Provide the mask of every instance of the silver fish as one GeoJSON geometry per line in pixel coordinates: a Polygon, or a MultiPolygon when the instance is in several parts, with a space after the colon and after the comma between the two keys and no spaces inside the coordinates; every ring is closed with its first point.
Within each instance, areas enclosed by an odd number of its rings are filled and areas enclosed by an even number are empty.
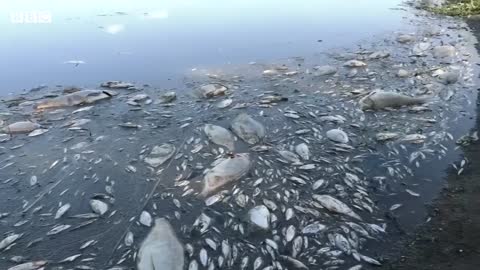
{"type": "Polygon", "coordinates": [[[339,200],[329,195],[320,195],[314,194],[313,197],[315,200],[319,201],[321,205],[330,211],[346,215],[359,220],[362,220],[360,216],[359,216],[347,205],[339,200]]]}

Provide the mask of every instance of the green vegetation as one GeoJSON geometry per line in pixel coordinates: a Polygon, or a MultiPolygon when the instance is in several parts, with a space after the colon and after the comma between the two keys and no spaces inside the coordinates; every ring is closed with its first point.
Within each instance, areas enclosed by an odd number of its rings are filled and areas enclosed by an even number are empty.
{"type": "Polygon", "coordinates": [[[480,0],[458,0],[454,1],[449,1],[444,5],[440,7],[433,7],[427,8],[433,12],[440,14],[452,16],[468,16],[478,14],[480,14],[480,0]]]}

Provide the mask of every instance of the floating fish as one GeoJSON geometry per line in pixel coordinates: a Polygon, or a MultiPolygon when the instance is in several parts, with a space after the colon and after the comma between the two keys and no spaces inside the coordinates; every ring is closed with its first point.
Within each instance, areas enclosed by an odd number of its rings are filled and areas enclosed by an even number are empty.
{"type": "Polygon", "coordinates": [[[250,168],[250,155],[247,153],[240,154],[235,154],[233,157],[221,160],[217,165],[207,172],[204,178],[204,186],[202,191],[201,196],[207,197],[220,188],[231,182],[238,180],[248,172],[250,168]]]}
{"type": "Polygon", "coordinates": [[[253,208],[249,210],[248,214],[250,222],[255,225],[262,229],[266,229],[265,230],[269,229],[270,225],[270,212],[266,206],[262,205],[253,208]]]}
{"type": "Polygon", "coordinates": [[[362,220],[360,216],[359,216],[347,205],[339,200],[329,195],[320,195],[314,194],[313,197],[316,200],[324,207],[330,211],[346,215],[359,220],[362,220]]]}
{"type": "Polygon", "coordinates": [[[2,128],[2,132],[10,134],[29,133],[41,127],[38,123],[31,122],[29,121],[19,121],[21,122],[16,122],[6,126],[7,127],[2,128]]]}
{"type": "Polygon", "coordinates": [[[232,134],[226,129],[220,126],[213,125],[209,124],[205,124],[204,131],[207,136],[213,143],[226,147],[228,150],[233,151],[234,149],[234,139],[232,134]]]}
{"type": "Polygon", "coordinates": [[[343,131],[339,129],[332,129],[326,132],[327,139],[328,138],[333,141],[345,144],[349,142],[349,139],[347,134],[343,131]]]}
{"type": "Polygon", "coordinates": [[[360,99],[359,103],[362,110],[366,110],[370,109],[374,110],[383,109],[389,107],[398,107],[410,105],[416,105],[426,103],[431,99],[428,97],[411,97],[406,95],[390,92],[380,90],[376,90],[361,99],[360,99]]]}
{"type": "Polygon", "coordinates": [[[236,135],[242,139],[249,144],[255,144],[260,142],[265,136],[265,130],[264,126],[245,113],[242,113],[236,117],[233,121],[231,126],[236,135]]]}
{"type": "Polygon", "coordinates": [[[168,221],[163,218],[156,218],[154,226],[140,246],[137,257],[137,270],[183,270],[184,264],[184,250],[182,245],[176,236],[173,229],[168,221]]]}
{"type": "Polygon", "coordinates": [[[154,146],[148,157],[145,158],[144,161],[151,166],[155,168],[163,164],[173,156],[176,150],[175,146],[171,144],[163,144],[158,146],[154,146]]]}

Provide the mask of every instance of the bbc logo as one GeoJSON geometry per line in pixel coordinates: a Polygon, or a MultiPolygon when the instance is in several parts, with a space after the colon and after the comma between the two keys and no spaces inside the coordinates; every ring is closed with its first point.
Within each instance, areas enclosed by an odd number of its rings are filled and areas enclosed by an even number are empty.
{"type": "Polygon", "coordinates": [[[52,16],[51,12],[47,11],[21,11],[17,12],[12,12],[10,15],[11,23],[16,24],[48,24],[52,23],[52,16]]]}

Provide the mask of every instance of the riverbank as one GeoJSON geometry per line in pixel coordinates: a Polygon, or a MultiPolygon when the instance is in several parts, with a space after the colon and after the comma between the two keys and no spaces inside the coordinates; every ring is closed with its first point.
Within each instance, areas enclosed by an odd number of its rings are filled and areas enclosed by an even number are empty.
{"type": "MultiPolygon", "coordinates": [[[[475,142],[470,145],[463,147],[465,160],[470,162],[462,174],[458,175],[456,170],[451,169],[447,178],[447,184],[439,197],[428,206],[428,216],[432,219],[421,227],[413,234],[408,236],[395,247],[397,253],[401,253],[401,258],[397,255],[386,260],[391,261],[382,269],[395,270],[411,269],[434,270],[477,270],[480,264],[480,143],[475,142]]],[[[471,18],[466,20],[476,38],[480,38],[480,18],[471,18]]],[[[478,131],[480,124],[480,108],[477,107],[477,123],[472,132],[478,131]]],[[[475,47],[480,50],[478,42],[475,47]]]]}

